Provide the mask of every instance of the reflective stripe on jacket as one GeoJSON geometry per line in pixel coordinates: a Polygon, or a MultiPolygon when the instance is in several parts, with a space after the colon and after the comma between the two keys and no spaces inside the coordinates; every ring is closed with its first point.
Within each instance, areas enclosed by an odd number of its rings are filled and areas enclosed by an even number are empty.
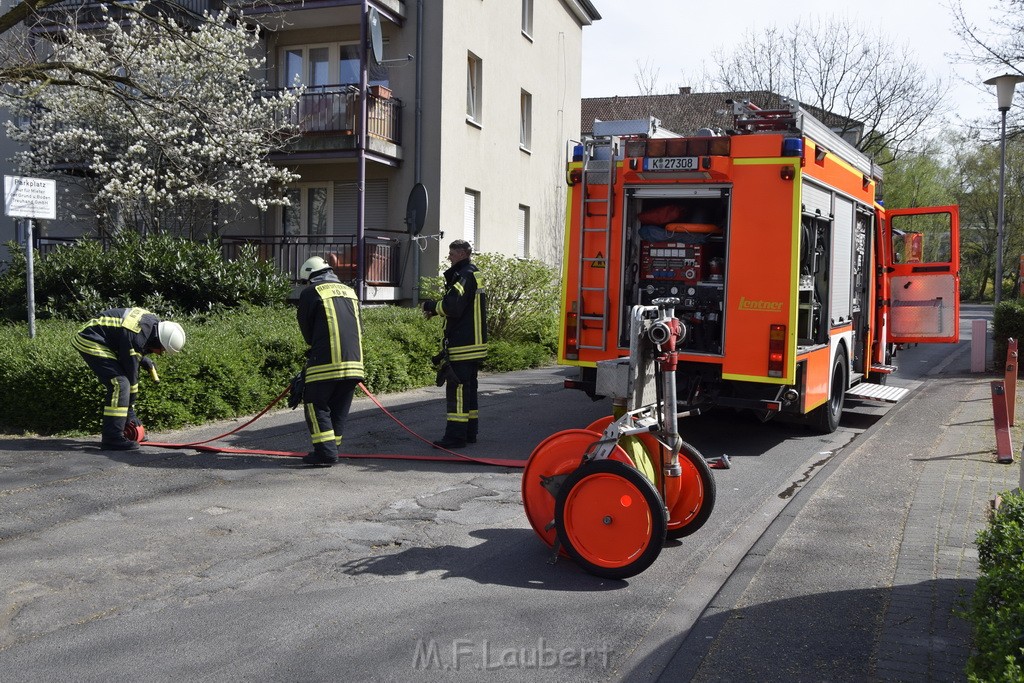
{"type": "Polygon", "coordinates": [[[363,379],[362,337],[359,302],[353,289],[341,283],[332,271],[328,271],[311,279],[309,285],[300,293],[297,316],[300,330],[308,346],[305,382],[345,379],[363,379]]]}
{"type": "Polygon", "coordinates": [[[450,360],[454,362],[459,361],[483,360],[487,354],[487,303],[482,274],[469,258],[455,264],[444,272],[446,291],[443,298],[437,302],[435,312],[445,318],[444,337],[450,360]]]}
{"type": "Polygon", "coordinates": [[[139,364],[146,348],[156,340],[159,321],[157,316],[143,308],[133,307],[111,309],[104,311],[86,323],[71,340],[72,347],[84,354],[116,360],[120,365],[129,381],[132,393],[137,393],[139,364]]]}

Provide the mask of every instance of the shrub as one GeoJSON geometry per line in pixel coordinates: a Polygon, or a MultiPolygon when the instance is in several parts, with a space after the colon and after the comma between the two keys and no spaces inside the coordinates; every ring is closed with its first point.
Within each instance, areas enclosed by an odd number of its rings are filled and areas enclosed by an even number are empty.
{"type": "MultiPolygon", "coordinates": [[[[473,256],[473,261],[480,270],[488,301],[488,335],[493,340],[537,342],[546,345],[552,354],[557,346],[557,320],[559,296],[559,282],[557,270],[541,261],[518,259],[492,253],[482,253],[473,256]]],[[[440,299],[444,291],[443,276],[422,279],[421,288],[424,298],[440,299]]]]}
{"type": "Polygon", "coordinates": [[[1001,505],[993,516],[988,527],[978,533],[979,567],[980,573],[968,616],[973,623],[974,641],[977,651],[970,659],[967,671],[971,679],[977,681],[1024,681],[1024,583],[1021,579],[1024,574],[1024,495],[1018,490],[1004,495],[1001,505]]]}
{"type": "Polygon", "coordinates": [[[1014,338],[1020,342],[1024,337],[1024,303],[1018,300],[1002,301],[994,310],[993,319],[994,338],[993,361],[996,371],[1004,372],[1008,345],[1007,338],[1014,338]]]}
{"type": "MultiPolygon", "coordinates": [[[[259,411],[281,393],[304,362],[305,345],[297,326],[294,307],[248,307],[180,319],[187,331],[188,342],[183,353],[155,358],[161,382],[154,385],[145,374],[140,379],[140,391],[136,407],[140,419],[152,430],[165,430],[259,411]]],[[[100,411],[105,391],[69,342],[83,321],[39,320],[36,339],[29,339],[23,325],[0,324],[0,429],[10,433],[96,433],[100,427],[100,411]]],[[[384,306],[363,309],[365,384],[374,394],[400,391],[432,384],[436,373],[430,359],[440,349],[441,327],[438,319],[427,320],[416,310],[384,306]]],[[[484,370],[503,371],[539,366],[551,362],[550,350],[537,342],[494,341],[484,370]]]]}
{"type": "MultiPolygon", "coordinates": [[[[264,306],[282,302],[290,291],[290,283],[270,262],[259,259],[253,245],[243,247],[237,260],[225,261],[216,242],[198,242],[161,235],[141,239],[133,232],[116,237],[106,248],[94,239],[58,247],[44,258],[34,258],[34,285],[38,316],[84,320],[104,309],[129,305],[142,306],[164,317],[172,318],[194,313],[219,311],[242,305],[264,306]]],[[[26,262],[23,250],[10,243],[11,265],[0,277],[0,294],[5,302],[0,314],[6,320],[25,320],[27,307],[25,290],[26,262]]]]}

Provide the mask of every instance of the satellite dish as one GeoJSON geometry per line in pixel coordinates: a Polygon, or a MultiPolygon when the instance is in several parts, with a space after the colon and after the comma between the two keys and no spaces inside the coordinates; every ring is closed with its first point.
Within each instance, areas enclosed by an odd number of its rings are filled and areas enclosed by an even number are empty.
{"type": "Polygon", "coordinates": [[[417,235],[422,231],[425,221],[428,204],[428,198],[426,190],[422,183],[416,183],[410,193],[407,203],[406,220],[411,235],[417,235]]]}
{"type": "Polygon", "coordinates": [[[368,18],[371,49],[373,58],[376,64],[381,64],[383,60],[383,50],[382,43],[383,43],[379,13],[375,8],[370,8],[368,18]]]}

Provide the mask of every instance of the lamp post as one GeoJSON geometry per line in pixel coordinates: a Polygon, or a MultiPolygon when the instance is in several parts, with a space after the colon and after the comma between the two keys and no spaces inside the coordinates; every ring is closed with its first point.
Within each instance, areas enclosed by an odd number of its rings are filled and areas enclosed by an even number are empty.
{"type": "Polygon", "coordinates": [[[983,83],[996,86],[998,103],[998,108],[1001,113],[1001,151],[997,225],[997,241],[996,270],[994,287],[994,302],[997,306],[1001,302],[1003,271],[1004,210],[1005,183],[1006,129],[1006,115],[1012,103],[1015,89],[1017,83],[1024,81],[1024,77],[1013,74],[1005,74],[987,80],[983,83]]]}

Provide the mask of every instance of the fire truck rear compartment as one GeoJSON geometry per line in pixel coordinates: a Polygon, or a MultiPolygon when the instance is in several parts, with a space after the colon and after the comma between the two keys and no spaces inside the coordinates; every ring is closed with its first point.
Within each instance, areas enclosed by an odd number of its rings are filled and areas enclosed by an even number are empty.
{"type": "Polygon", "coordinates": [[[624,269],[619,312],[619,348],[626,348],[629,313],[633,305],[650,305],[653,300],[662,297],[674,297],[680,300],[675,313],[686,325],[688,332],[680,350],[686,353],[721,355],[723,347],[723,312],[725,297],[725,272],[727,260],[727,230],[729,211],[729,192],[727,187],[698,187],[675,192],[684,196],[659,196],[656,190],[628,190],[623,237],[624,269]]]}

